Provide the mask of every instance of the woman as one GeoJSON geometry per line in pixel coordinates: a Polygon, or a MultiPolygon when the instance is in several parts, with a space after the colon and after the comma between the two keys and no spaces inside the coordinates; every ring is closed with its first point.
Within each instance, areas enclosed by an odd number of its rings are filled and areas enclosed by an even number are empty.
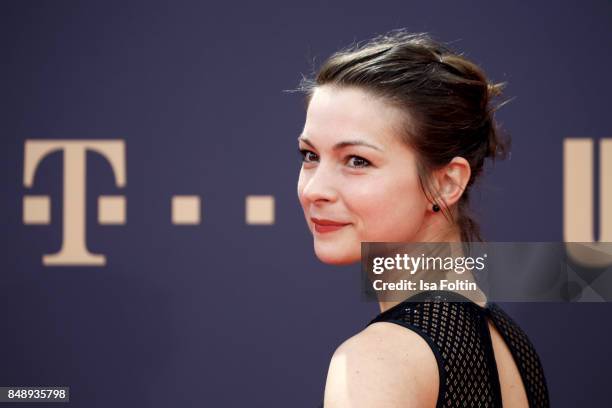
{"type": "MultiPolygon", "coordinates": [[[[502,140],[494,120],[491,99],[501,94],[502,84],[490,84],[478,66],[424,34],[411,34],[398,30],[337,53],[325,62],[313,81],[304,80],[301,89],[307,93],[307,114],[303,131],[298,140],[303,161],[298,184],[298,194],[308,225],[314,235],[314,248],[318,259],[329,264],[346,264],[360,262],[361,242],[457,242],[482,241],[478,226],[468,213],[469,190],[482,171],[485,159],[506,155],[508,143],[502,140]]],[[[380,302],[381,313],[362,331],[341,344],[331,359],[324,395],[324,407],[499,407],[540,407],[549,405],[547,387],[538,356],[524,333],[497,305],[487,304],[481,291],[470,299],[451,291],[424,291],[403,302],[380,302]]]]}

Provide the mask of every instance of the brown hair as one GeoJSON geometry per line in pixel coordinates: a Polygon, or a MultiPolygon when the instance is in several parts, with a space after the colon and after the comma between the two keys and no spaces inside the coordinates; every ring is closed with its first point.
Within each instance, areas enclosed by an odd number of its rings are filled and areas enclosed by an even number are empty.
{"type": "Polygon", "coordinates": [[[502,140],[501,132],[494,119],[494,112],[506,102],[492,107],[491,99],[500,95],[505,83],[490,83],[480,67],[424,33],[408,33],[403,30],[395,30],[370,40],[362,45],[356,44],[335,53],[325,61],[313,80],[303,77],[299,90],[305,92],[307,107],[315,87],[329,84],[339,86],[354,86],[368,91],[409,112],[415,123],[411,129],[404,125],[402,140],[417,152],[418,169],[421,186],[428,199],[438,204],[445,216],[460,227],[462,241],[482,241],[479,225],[471,216],[468,208],[470,187],[482,172],[485,159],[505,158],[509,152],[510,140],[507,136],[502,140]],[[453,220],[453,214],[444,201],[436,201],[429,179],[430,172],[446,165],[457,155],[468,160],[471,170],[471,176],[457,205],[457,219],[453,220]]]}

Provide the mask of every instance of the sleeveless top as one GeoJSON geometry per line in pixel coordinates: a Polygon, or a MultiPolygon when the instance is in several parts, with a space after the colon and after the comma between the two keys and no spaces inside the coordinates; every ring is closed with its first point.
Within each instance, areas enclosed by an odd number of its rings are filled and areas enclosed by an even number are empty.
{"type": "Polygon", "coordinates": [[[436,408],[469,407],[494,408],[502,407],[501,389],[487,319],[493,323],[509,348],[519,371],[526,393],[530,408],[545,408],[550,406],[548,392],[543,370],[537,353],[526,335],[516,323],[496,304],[488,303],[484,308],[458,293],[449,291],[429,291],[419,293],[381,313],[367,325],[379,322],[388,322],[400,325],[419,334],[428,344],[433,352],[437,361],[439,376],[439,390],[436,408]]]}

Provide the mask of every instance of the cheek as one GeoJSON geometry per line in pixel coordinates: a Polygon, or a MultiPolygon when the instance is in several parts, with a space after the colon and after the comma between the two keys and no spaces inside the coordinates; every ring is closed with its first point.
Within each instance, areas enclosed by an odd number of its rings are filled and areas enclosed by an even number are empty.
{"type": "Polygon", "coordinates": [[[425,215],[425,197],[417,179],[411,177],[402,179],[395,177],[387,177],[362,185],[353,192],[352,210],[360,221],[359,230],[362,241],[407,241],[419,230],[425,215]]]}
{"type": "Polygon", "coordinates": [[[298,198],[302,207],[304,207],[303,194],[304,187],[306,182],[305,177],[305,176],[302,170],[301,170],[299,174],[299,176],[297,186],[297,192],[298,198]]]}
{"type": "Polygon", "coordinates": [[[307,178],[303,171],[300,171],[300,173],[297,185],[297,190],[298,200],[303,211],[304,216],[309,227],[311,229],[309,218],[308,206],[304,197],[303,192],[307,182],[307,178]]]}

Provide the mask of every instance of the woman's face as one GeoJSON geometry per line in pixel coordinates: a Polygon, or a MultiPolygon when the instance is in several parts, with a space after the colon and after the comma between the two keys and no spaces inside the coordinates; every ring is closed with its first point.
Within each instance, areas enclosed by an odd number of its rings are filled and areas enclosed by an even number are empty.
{"type": "Polygon", "coordinates": [[[352,87],[336,87],[327,85],[316,88],[310,102],[303,131],[298,140],[304,159],[298,180],[298,195],[309,227],[314,237],[314,247],[317,257],[323,262],[333,264],[345,264],[359,262],[361,254],[361,242],[406,242],[417,241],[422,236],[429,203],[421,189],[417,172],[415,152],[400,140],[399,133],[407,119],[406,114],[364,90],[352,87]]]}

